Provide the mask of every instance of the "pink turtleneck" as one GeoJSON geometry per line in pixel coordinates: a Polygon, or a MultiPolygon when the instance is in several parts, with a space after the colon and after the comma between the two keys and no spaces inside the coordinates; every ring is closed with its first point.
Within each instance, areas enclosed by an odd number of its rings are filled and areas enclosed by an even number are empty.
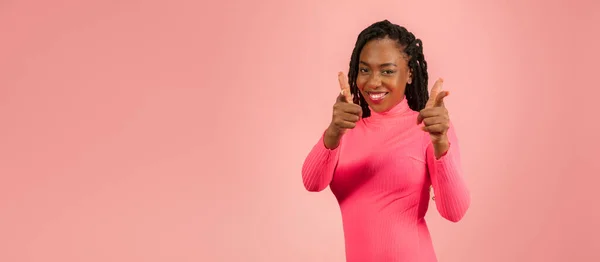
{"type": "Polygon", "coordinates": [[[303,182],[306,189],[313,192],[323,191],[328,185],[337,199],[341,210],[345,238],[346,258],[348,262],[433,262],[437,260],[424,216],[428,209],[430,198],[429,188],[432,184],[435,195],[435,204],[442,217],[454,222],[459,221],[465,214],[470,204],[470,195],[462,176],[457,138],[452,124],[448,132],[450,147],[446,154],[436,160],[429,134],[423,131],[417,123],[418,113],[410,109],[405,98],[400,103],[389,111],[384,113],[377,113],[373,111],[371,116],[360,120],[355,128],[347,131],[337,148],[333,150],[326,149],[322,136],[307,156],[302,169],[303,182]]]}

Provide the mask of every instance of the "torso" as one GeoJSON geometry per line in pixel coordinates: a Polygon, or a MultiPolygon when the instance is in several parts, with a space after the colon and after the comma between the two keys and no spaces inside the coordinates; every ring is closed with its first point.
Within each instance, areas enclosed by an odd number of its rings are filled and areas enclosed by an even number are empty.
{"type": "Polygon", "coordinates": [[[379,115],[361,120],[356,127],[345,134],[341,144],[339,161],[330,186],[340,205],[343,219],[348,261],[436,261],[428,230],[424,218],[429,202],[429,189],[430,181],[427,170],[426,157],[426,149],[429,136],[416,123],[417,113],[407,108],[405,103],[399,105],[398,112],[384,117],[379,115]]]}

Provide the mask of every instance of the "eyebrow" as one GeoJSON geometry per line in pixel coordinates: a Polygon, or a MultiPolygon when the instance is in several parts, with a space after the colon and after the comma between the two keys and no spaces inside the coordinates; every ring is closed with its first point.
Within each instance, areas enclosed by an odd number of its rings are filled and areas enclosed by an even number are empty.
{"type": "MultiPolygon", "coordinates": [[[[394,66],[398,66],[394,63],[383,63],[385,64],[381,64],[380,67],[394,66]]],[[[358,62],[361,64],[367,65],[365,66],[370,66],[369,64],[363,61],[358,62]]]]}

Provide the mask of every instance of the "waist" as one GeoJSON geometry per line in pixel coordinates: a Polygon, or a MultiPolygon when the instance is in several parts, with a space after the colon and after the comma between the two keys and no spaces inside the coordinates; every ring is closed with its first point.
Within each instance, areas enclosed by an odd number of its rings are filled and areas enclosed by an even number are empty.
{"type": "Polygon", "coordinates": [[[360,261],[384,261],[388,262],[401,261],[436,261],[435,254],[427,226],[424,220],[416,221],[402,221],[380,220],[379,222],[363,224],[344,224],[344,232],[347,262],[360,261]]]}

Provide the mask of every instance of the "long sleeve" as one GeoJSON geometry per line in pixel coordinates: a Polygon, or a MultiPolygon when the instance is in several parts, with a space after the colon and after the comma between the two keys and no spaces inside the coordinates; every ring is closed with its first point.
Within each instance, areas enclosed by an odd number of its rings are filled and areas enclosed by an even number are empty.
{"type": "Polygon", "coordinates": [[[435,202],[437,209],[441,216],[450,221],[457,222],[462,219],[469,207],[471,202],[470,193],[463,177],[458,140],[453,126],[451,124],[448,133],[448,137],[450,146],[446,154],[438,159],[435,158],[433,144],[429,141],[427,149],[427,163],[435,196],[435,202]]]}
{"type": "Polygon", "coordinates": [[[435,158],[430,135],[416,123],[419,113],[411,109],[407,99],[403,99],[398,105],[384,112],[371,111],[371,115],[358,121],[355,127],[349,130],[343,135],[338,147],[331,150],[326,148],[324,141],[327,136],[323,133],[306,157],[302,169],[303,184],[308,191],[316,192],[329,188],[339,206],[343,222],[345,253],[347,262],[380,261],[410,261],[433,262],[437,261],[434,247],[425,217],[430,209],[428,197],[424,188],[433,184],[436,195],[435,203],[439,212],[444,218],[456,222],[463,218],[470,204],[470,196],[462,176],[458,143],[452,126],[449,132],[450,144],[449,150],[439,159],[435,158]]]}
{"type": "Polygon", "coordinates": [[[341,144],[336,148],[332,150],[325,147],[324,142],[324,133],[309,153],[304,162],[302,169],[302,177],[304,186],[308,191],[317,192],[324,190],[332,181],[334,172],[339,158],[339,152],[341,144]]]}

